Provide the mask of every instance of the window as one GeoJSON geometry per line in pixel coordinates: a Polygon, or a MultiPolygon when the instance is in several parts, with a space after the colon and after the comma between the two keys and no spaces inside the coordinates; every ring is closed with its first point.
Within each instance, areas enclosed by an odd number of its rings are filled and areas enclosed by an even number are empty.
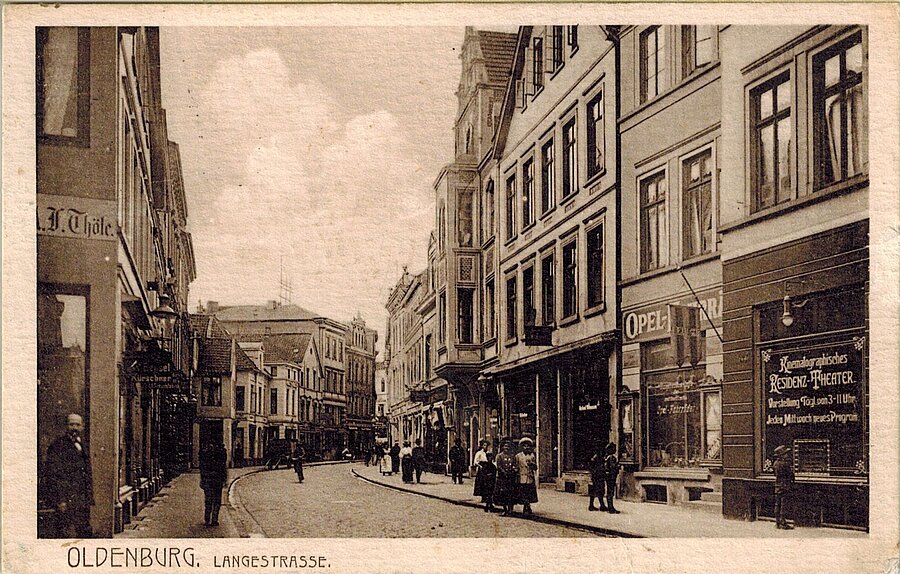
{"type": "Polygon", "coordinates": [[[532,60],[532,83],[534,87],[534,95],[543,87],[544,65],[544,58],[543,37],[538,36],[533,39],[532,60]]]}
{"type": "Polygon", "coordinates": [[[563,127],[562,136],[563,155],[562,159],[563,163],[563,198],[570,197],[577,189],[577,172],[576,118],[572,117],[563,127]]]}
{"type": "Polygon", "coordinates": [[[463,189],[458,192],[458,241],[460,246],[465,247],[471,247],[473,236],[472,193],[472,189],[463,189]]]}
{"type": "Polygon", "coordinates": [[[460,343],[469,344],[473,342],[473,311],[474,288],[458,288],[458,338],[460,343]]]}
{"type": "Polygon", "coordinates": [[[641,237],[641,271],[645,272],[662,267],[668,264],[668,231],[666,207],[667,182],[665,172],[661,171],[647,178],[641,182],[641,210],[640,215],[641,237]]]}
{"type": "Polygon", "coordinates": [[[531,266],[524,269],[522,278],[523,318],[523,322],[525,326],[534,326],[536,321],[536,313],[534,297],[534,268],[531,266]]]}
{"type": "Polygon", "coordinates": [[[215,377],[207,377],[202,380],[201,387],[202,400],[201,405],[213,407],[222,406],[221,381],[215,377]]]}
{"type": "Polygon", "coordinates": [[[601,223],[587,232],[587,285],[588,307],[591,308],[596,307],[604,303],[605,299],[604,294],[603,260],[604,256],[604,227],[601,223]]]}
{"type": "Polygon", "coordinates": [[[666,51],[666,45],[665,28],[661,26],[653,26],[640,34],[640,88],[641,102],[645,102],[655,97],[667,88],[666,51]]]}
{"type": "Polygon", "coordinates": [[[711,252],[713,241],[712,232],[711,151],[707,151],[689,159],[683,163],[683,179],[682,238],[683,260],[702,254],[711,252]]]}
{"type": "Polygon", "coordinates": [[[246,387],[242,385],[235,387],[235,407],[236,411],[245,411],[246,407],[246,402],[245,397],[246,391],[246,387]]]}
{"type": "Polygon", "coordinates": [[[551,139],[545,143],[541,148],[541,212],[545,213],[555,206],[554,152],[553,140],[551,139]]]}
{"type": "Polygon", "coordinates": [[[816,190],[862,173],[863,167],[867,160],[863,91],[864,56],[860,33],[856,33],[816,56],[813,61],[813,95],[815,148],[816,190]]]}
{"type": "Polygon", "coordinates": [[[270,414],[278,414],[278,390],[274,388],[270,390],[270,414]]]}
{"type": "Polygon", "coordinates": [[[788,73],[784,73],[754,89],[751,93],[751,110],[753,121],[752,135],[754,144],[753,148],[755,157],[753,210],[757,211],[790,200],[792,196],[792,188],[790,163],[792,126],[791,119],[791,104],[792,92],[788,73]]]}
{"type": "Polygon", "coordinates": [[[598,174],[604,169],[605,163],[605,151],[604,104],[603,93],[602,91],[587,103],[587,163],[588,177],[589,179],[598,174]]]}
{"type": "Polygon", "coordinates": [[[576,314],[578,297],[577,284],[577,244],[575,240],[562,247],[563,269],[563,318],[567,318],[576,314]]]}
{"type": "MultiPolygon", "coordinates": [[[[426,378],[430,378],[432,369],[431,365],[432,343],[431,344],[432,338],[430,334],[425,336],[424,341],[424,357],[425,363],[424,372],[426,378]]],[[[382,381],[382,393],[384,390],[384,384],[382,381]]]]}
{"type": "Polygon", "coordinates": [[[570,53],[574,53],[578,48],[578,25],[567,26],[567,44],[570,50],[570,53]]]}
{"type": "Polygon", "coordinates": [[[494,196],[494,183],[491,179],[486,187],[484,203],[484,210],[485,214],[484,221],[485,225],[483,239],[486,240],[494,236],[495,213],[494,196]]]}
{"type": "Polygon", "coordinates": [[[37,106],[37,133],[48,139],[85,145],[89,144],[90,88],[90,30],[86,28],[65,27],[37,28],[36,74],[37,106]]]}
{"type": "Polygon", "coordinates": [[[716,27],[708,25],[700,26],[682,26],[682,71],[685,78],[698,69],[712,62],[715,58],[714,37],[716,33],[716,27]]]}
{"type": "Polygon", "coordinates": [[[506,279],[506,317],[507,321],[506,332],[506,338],[509,340],[517,338],[517,292],[516,278],[513,276],[506,279]]]}
{"type": "Polygon", "coordinates": [[[541,270],[542,304],[543,325],[552,325],[555,321],[555,266],[554,255],[551,253],[543,258],[541,262],[541,270]]]}
{"type": "Polygon", "coordinates": [[[533,207],[534,185],[534,161],[532,157],[523,164],[523,182],[522,205],[522,225],[523,229],[527,227],[533,223],[533,207]]]}
{"type": "Polygon", "coordinates": [[[495,287],[494,280],[490,279],[486,284],[485,291],[485,304],[487,312],[486,314],[487,322],[485,331],[486,339],[493,339],[496,335],[495,299],[495,287]]]}
{"type": "Polygon", "coordinates": [[[564,62],[563,47],[563,34],[564,26],[550,26],[551,40],[551,71],[555,71],[562,67],[564,62]]]}
{"type": "Polygon", "coordinates": [[[516,210],[516,180],[514,174],[507,179],[506,184],[506,236],[508,240],[514,238],[516,234],[515,214],[516,210]]]}
{"type": "Polygon", "coordinates": [[[442,346],[446,339],[446,293],[442,292],[439,297],[438,315],[438,341],[442,346]]]}

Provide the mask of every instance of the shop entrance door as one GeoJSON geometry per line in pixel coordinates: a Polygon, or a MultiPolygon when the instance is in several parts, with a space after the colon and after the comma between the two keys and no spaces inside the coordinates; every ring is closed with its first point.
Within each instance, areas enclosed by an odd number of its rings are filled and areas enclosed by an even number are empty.
{"type": "Polygon", "coordinates": [[[586,367],[579,367],[572,373],[571,402],[572,438],[572,470],[589,470],[590,460],[600,447],[604,447],[609,440],[610,422],[610,410],[608,401],[609,389],[609,382],[606,357],[602,357],[592,358],[586,367]]]}

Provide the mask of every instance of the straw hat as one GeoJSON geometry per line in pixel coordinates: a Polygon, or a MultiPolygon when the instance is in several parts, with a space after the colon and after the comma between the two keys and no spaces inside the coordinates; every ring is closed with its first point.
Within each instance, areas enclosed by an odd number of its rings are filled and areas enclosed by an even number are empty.
{"type": "Polygon", "coordinates": [[[776,447],[774,451],[775,456],[780,456],[787,453],[791,452],[791,448],[785,445],[781,445],[777,447],[776,447]]]}

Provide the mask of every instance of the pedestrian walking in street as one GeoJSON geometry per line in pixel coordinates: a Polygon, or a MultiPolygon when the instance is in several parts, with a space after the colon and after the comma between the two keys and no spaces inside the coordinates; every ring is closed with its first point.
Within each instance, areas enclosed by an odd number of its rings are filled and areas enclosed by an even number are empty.
{"type": "Polygon", "coordinates": [[[605,463],[606,453],[601,444],[597,446],[597,451],[590,460],[591,485],[589,491],[589,511],[608,511],[604,501],[605,492],[606,476],[605,463]],[[595,497],[598,501],[599,507],[594,506],[595,497]]]}
{"type": "Polygon", "coordinates": [[[493,503],[503,507],[503,516],[510,516],[517,501],[518,487],[518,465],[515,455],[515,448],[512,440],[507,438],[501,442],[501,452],[496,456],[495,463],[497,471],[493,499],[493,503]]]}
{"type": "Polygon", "coordinates": [[[518,471],[518,501],[523,504],[523,513],[527,515],[532,514],[531,504],[538,502],[535,473],[537,469],[536,458],[534,451],[534,441],[528,437],[524,437],[518,442],[522,450],[516,456],[518,471]]]}
{"type": "Polygon", "coordinates": [[[400,455],[401,449],[398,442],[395,442],[389,451],[389,455],[391,460],[391,474],[394,474],[400,471],[400,455]]]}
{"type": "Polygon", "coordinates": [[[412,449],[409,441],[404,441],[404,445],[399,454],[401,462],[402,472],[402,479],[404,483],[413,483],[413,470],[412,449]]]}
{"type": "Polygon", "coordinates": [[[427,464],[426,451],[421,445],[421,440],[416,438],[415,446],[412,450],[412,461],[415,474],[416,482],[421,484],[421,477],[426,468],[427,464]]]}
{"type": "Polygon", "coordinates": [[[223,444],[206,445],[200,456],[200,484],[204,494],[204,520],[206,526],[218,526],[218,518],[222,497],[222,492],[227,476],[227,455],[223,444]]]}
{"type": "Polygon", "coordinates": [[[91,463],[87,447],[82,441],[83,423],[82,417],[77,414],[69,414],[66,419],[67,431],[48,446],[45,468],[44,484],[46,501],[55,511],[54,538],[91,538],[93,534],[90,523],[90,509],[94,502],[91,463]]]}
{"type": "Polygon", "coordinates": [[[303,466],[304,459],[306,454],[304,448],[301,443],[298,443],[293,454],[293,461],[294,469],[297,475],[299,483],[302,483],[304,479],[303,466]]]}
{"type": "Polygon", "coordinates": [[[485,512],[494,512],[493,495],[496,482],[497,469],[494,463],[495,456],[493,452],[488,452],[483,460],[479,461],[475,482],[475,489],[474,494],[481,497],[482,501],[485,505],[485,512]]]}
{"type": "Polygon", "coordinates": [[[480,496],[479,491],[479,480],[478,476],[481,463],[487,460],[488,441],[482,439],[479,443],[479,448],[476,452],[473,458],[473,465],[475,469],[475,482],[473,491],[476,496],[480,496]]]}
{"type": "Polygon", "coordinates": [[[454,442],[454,446],[450,448],[449,453],[450,472],[454,483],[463,484],[463,475],[467,462],[467,456],[465,450],[461,445],[461,441],[458,437],[454,442]]]}
{"type": "Polygon", "coordinates": [[[781,445],[776,448],[774,452],[776,459],[773,465],[773,469],[775,476],[775,506],[776,528],[790,530],[794,527],[788,523],[785,517],[785,505],[787,496],[793,488],[795,478],[792,463],[792,453],[791,448],[785,445],[781,445]]]}
{"type": "Polygon", "coordinates": [[[616,490],[616,483],[619,471],[619,464],[616,455],[617,448],[615,443],[611,442],[607,444],[606,455],[604,461],[605,483],[607,507],[607,511],[612,514],[619,514],[620,512],[615,508],[613,503],[616,490]]]}

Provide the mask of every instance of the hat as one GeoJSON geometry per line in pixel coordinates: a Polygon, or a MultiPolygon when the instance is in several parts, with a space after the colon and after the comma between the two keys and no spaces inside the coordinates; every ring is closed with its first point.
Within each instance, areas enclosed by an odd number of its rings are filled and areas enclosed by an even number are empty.
{"type": "Polygon", "coordinates": [[[530,438],[528,437],[524,437],[519,440],[519,445],[523,445],[527,443],[533,445],[534,441],[530,438]]]}
{"type": "Polygon", "coordinates": [[[780,456],[786,453],[787,453],[791,452],[791,448],[785,445],[781,445],[777,447],[776,447],[774,451],[775,456],[780,456]]]}

